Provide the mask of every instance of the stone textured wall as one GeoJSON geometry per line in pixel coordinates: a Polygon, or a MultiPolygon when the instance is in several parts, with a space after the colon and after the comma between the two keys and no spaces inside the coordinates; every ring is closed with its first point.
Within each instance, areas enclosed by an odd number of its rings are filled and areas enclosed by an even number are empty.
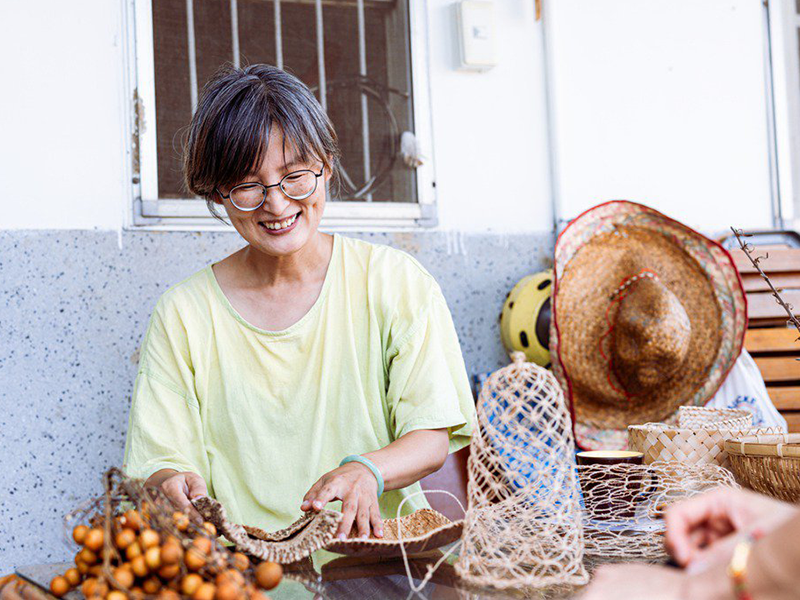
{"type": "MultiPolygon", "coordinates": [[[[136,370],[138,347],[155,300],[169,286],[242,246],[239,236],[231,233],[129,232],[49,231],[0,231],[0,575],[24,564],[69,560],[68,548],[62,540],[61,517],[72,506],[100,492],[100,475],[108,466],[121,464],[130,398],[136,370]]],[[[362,234],[356,237],[402,249],[419,259],[438,280],[449,303],[457,327],[469,374],[491,370],[506,362],[496,322],[505,295],[520,277],[550,265],[552,235],[465,235],[423,232],[362,234]]]]}

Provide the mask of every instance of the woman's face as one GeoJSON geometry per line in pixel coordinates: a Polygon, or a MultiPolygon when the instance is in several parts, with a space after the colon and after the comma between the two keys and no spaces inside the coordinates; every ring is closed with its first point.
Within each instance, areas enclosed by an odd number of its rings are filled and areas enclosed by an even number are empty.
{"type": "MultiPolygon", "coordinates": [[[[230,200],[217,196],[217,201],[221,201],[233,226],[252,247],[270,256],[276,257],[291,255],[305,246],[316,234],[326,202],[326,183],[330,178],[330,172],[326,168],[317,180],[317,186],[313,194],[303,200],[294,200],[285,195],[279,186],[269,188],[263,205],[257,209],[249,212],[237,209],[230,200]]],[[[318,173],[324,169],[321,161],[299,162],[294,148],[287,144],[284,157],[283,146],[283,133],[279,127],[272,126],[270,133],[267,151],[257,172],[237,184],[255,182],[268,186],[279,183],[286,174],[305,169],[318,173]]],[[[229,188],[219,188],[223,194],[229,195],[229,188]]]]}

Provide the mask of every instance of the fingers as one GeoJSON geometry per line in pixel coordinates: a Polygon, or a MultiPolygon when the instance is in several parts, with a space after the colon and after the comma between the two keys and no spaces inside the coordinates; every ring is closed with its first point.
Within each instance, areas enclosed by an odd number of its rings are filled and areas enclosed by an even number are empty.
{"type": "Polygon", "coordinates": [[[206,483],[199,475],[192,473],[179,473],[166,480],[161,484],[161,488],[167,497],[177,509],[187,514],[192,522],[198,525],[202,525],[203,521],[201,516],[189,500],[202,496],[208,495],[206,483]]]}
{"type": "Polygon", "coordinates": [[[370,506],[362,499],[359,504],[356,515],[357,534],[359,538],[366,539],[370,538],[370,506]]]}
{"type": "Polygon", "coordinates": [[[187,495],[188,490],[182,477],[178,476],[173,476],[166,480],[161,485],[161,489],[170,501],[172,502],[176,509],[188,513],[189,508],[192,508],[187,495]]]}
{"type": "Polygon", "coordinates": [[[185,478],[188,489],[188,497],[192,500],[202,496],[207,496],[208,492],[206,484],[202,477],[194,473],[186,473],[185,478]]]}
{"type": "Polygon", "coordinates": [[[719,489],[676,504],[668,508],[665,516],[666,532],[666,547],[677,563],[684,567],[691,562],[700,549],[729,534],[741,527],[743,520],[736,510],[731,510],[730,501],[731,497],[727,490],[719,489]]]}
{"type": "Polygon", "coordinates": [[[383,537],[383,522],[378,505],[377,503],[372,503],[370,507],[370,522],[374,533],[376,537],[381,538],[383,537]]]}
{"type": "Polygon", "coordinates": [[[318,511],[325,507],[330,502],[337,499],[342,499],[340,484],[333,481],[330,481],[321,487],[319,491],[311,501],[311,507],[318,511]]]}
{"type": "Polygon", "coordinates": [[[349,498],[343,501],[342,509],[342,516],[337,533],[337,537],[342,540],[347,538],[350,533],[354,519],[355,519],[358,506],[357,502],[353,499],[349,498]]]}
{"type": "Polygon", "coordinates": [[[301,506],[301,510],[306,511],[313,509],[312,502],[317,496],[323,484],[323,480],[321,479],[314,484],[306,494],[303,499],[301,506]]]}

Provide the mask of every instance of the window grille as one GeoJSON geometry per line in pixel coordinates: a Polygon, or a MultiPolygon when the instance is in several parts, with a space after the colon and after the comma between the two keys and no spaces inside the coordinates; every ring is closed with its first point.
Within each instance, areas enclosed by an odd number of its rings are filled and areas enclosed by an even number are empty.
{"type": "Polygon", "coordinates": [[[181,154],[186,131],[201,88],[222,64],[244,65],[258,63],[273,64],[296,75],[310,87],[335,124],[342,152],[341,192],[329,199],[324,225],[410,226],[435,224],[433,171],[430,162],[430,131],[425,62],[424,19],[412,0],[135,0],[137,121],[134,136],[135,225],[187,225],[198,219],[213,223],[202,200],[188,196],[181,173],[181,154]]]}

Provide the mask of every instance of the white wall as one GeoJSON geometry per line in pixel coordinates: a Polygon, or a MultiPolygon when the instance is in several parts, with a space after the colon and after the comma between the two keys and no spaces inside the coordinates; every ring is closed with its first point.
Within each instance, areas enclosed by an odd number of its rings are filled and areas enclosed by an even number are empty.
{"type": "Polygon", "coordinates": [[[126,182],[123,182],[123,158],[126,142],[123,138],[124,111],[121,24],[122,0],[82,0],[76,3],[53,0],[0,2],[0,80],[4,83],[0,99],[0,181],[2,185],[0,229],[117,229],[121,223],[126,182]]]}
{"type": "Polygon", "coordinates": [[[720,231],[731,225],[752,228],[771,226],[770,172],[768,163],[767,104],[765,93],[764,18],[761,0],[559,0],[548,3],[548,39],[552,63],[556,137],[558,145],[558,179],[563,218],[571,218],[603,199],[622,198],[644,202],[703,231],[720,231]]]}
{"type": "MultiPolygon", "coordinates": [[[[625,197],[649,203],[703,230],[721,230],[730,222],[750,227],[769,226],[770,211],[760,23],[759,0],[562,0],[548,2],[559,183],[565,217],[604,199],[625,197]]],[[[0,76],[7,85],[0,99],[0,180],[4,185],[0,229],[118,229],[122,225],[130,191],[126,163],[130,143],[123,130],[130,111],[125,92],[123,0],[83,0],[79,4],[52,0],[0,3],[0,76]]],[[[549,231],[552,219],[547,144],[541,22],[534,21],[534,0],[495,0],[498,66],[486,73],[457,72],[454,0],[429,0],[431,93],[440,229],[470,232],[549,231]]]]}

